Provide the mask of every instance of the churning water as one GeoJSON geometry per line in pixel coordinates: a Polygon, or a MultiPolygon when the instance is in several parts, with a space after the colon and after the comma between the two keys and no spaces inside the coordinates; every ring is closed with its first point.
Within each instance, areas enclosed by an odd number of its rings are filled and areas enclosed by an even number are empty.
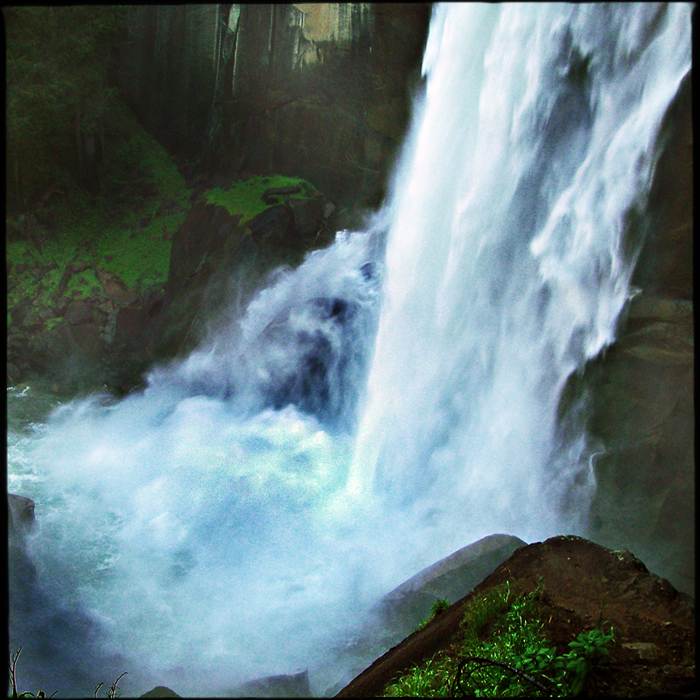
{"type": "MultiPolygon", "coordinates": [[[[327,668],[328,651],[342,645],[353,625],[378,597],[436,559],[487,534],[504,531],[530,541],[582,529],[595,484],[585,433],[559,429],[557,411],[565,380],[613,341],[638,251],[625,243],[629,222],[642,215],[656,160],[660,123],[690,64],[690,6],[611,4],[436,5],[423,64],[426,82],[385,209],[368,232],[342,233],[328,250],[314,252],[296,271],[283,271],[252,302],[243,318],[221,330],[184,361],[152,371],[147,389],[119,401],[99,396],[62,405],[44,422],[9,426],[8,489],[36,500],[39,526],[27,543],[38,570],[30,598],[13,606],[10,644],[24,646],[19,680],[64,695],[91,695],[95,685],[128,670],[123,691],[138,694],[159,683],[187,695],[215,695],[253,677],[310,669],[313,692],[322,692],[344,672],[327,668]]],[[[27,398],[9,390],[10,418],[27,398]]]]}

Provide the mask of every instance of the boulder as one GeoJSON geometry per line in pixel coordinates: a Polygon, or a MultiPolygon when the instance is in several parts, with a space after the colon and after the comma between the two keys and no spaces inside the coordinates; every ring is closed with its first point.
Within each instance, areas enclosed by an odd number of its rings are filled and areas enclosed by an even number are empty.
{"type": "Polygon", "coordinates": [[[379,658],[340,691],[336,697],[378,697],[385,687],[416,664],[421,664],[438,652],[455,653],[461,643],[461,623],[467,609],[475,597],[509,581],[513,594],[531,593],[543,584],[544,591],[538,603],[546,634],[559,655],[569,651],[568,643],[582,632],[595,629],[602,620],[612,626],[615,637],[614,648],[597,665],[594,673],[597,694],[606,697],[630,697],[653,694],[688,692],[695,689],[695,611],[692,599],[674,588],[669,582],[650,573],[642,562],[628,551],[613,551],[580,537],[560,536],[520,548],[467,595],[379,658]]]}
{"type": "Polygon", "coordinates": [[[26,536],[33,530],[35,523],[35,504],[32,499],[19,495],[8,493],[8,557],[9,585],[12,592],[10,599],[12,608],[16,610],[25,610],[29,603],[28,595],[36,580],[37,574],[36,568],[27,551],[26,544],[26,536]]]}
{"type": "Polygon", "coordinates": [[[284,204],[278,204],[265,210],[246,223],[256,243],[262,248],[280,246],[295,238],[294,233],[294,220],[292,208],[284,204]]]}
{"type": "Polygon", "coordinates": [[[324,222],[324,211],[323,200],[319,197],[314,198],[302,199],[290,199],[288,202],[293,214],[295,233],[301,238],[306,238],[311,237],[318,233],[324,222]]]}
{"type": "Polygon", "coordinates": [[[230,691],[232,697],[284,698],[311,697],[309,682],[308,669],[295,674],[269,676],[253,680],[240,685],[230,691]]]}
{"type": "MultiPolygon", "coordinates": [[[[361,624],[357,634],[341,653],[338,665],[348,669],[350,674],[359,672],[386,650],[397,644],[429,618],[432,606],[440,599],[453,603],[462,598],[518,549],[527,545],[523,540],[509,535],[495,534],[486,537],[462,548],[422,570],[386,595],[372,609],[361,624]]],[[[325,693],[333,693],[340,689],[353,675],[349,675],[325,693]]]]}
{"type": "Polygon", "coordinates": [[[35,504],[32,499],[19,495],[8,493],[8,531],[10,539],[24,539],[25,535],[33,529],[35,521],[35,504]]]}
{"type": "Polygon", "coordinates": [[[178,697],[183,697],[178,694],[169,688],[165,686],[157,686],[138,697],[145,698],[155,698],[178,697]]]}
{"type": "Polygon", "coordinates": [[[380,602],[380,610],[386,624],[402,637],[415,629],[422,619],[428,619],[431,608],[437,600],[442,599],[451,603],[462,598],[519,548],[528,544],[515,536],[494,533],[462,548],[418,573],[386,595],[380,602]]]}
{"type": "Polygon", "coordinates": [[[269,188],[264,191],[262,195],[263,201],[267,204],[272,204],[277,203],[276,197],[280,195],[286,195],[297,194],[301,192],[301,188],[297,186],[289,186],[285,187],[269,188]]]}

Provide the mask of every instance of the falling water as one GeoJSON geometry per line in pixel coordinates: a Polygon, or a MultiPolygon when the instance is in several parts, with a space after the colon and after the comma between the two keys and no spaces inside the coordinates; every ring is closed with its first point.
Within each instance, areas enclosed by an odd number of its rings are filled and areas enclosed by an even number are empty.
{"type": "MultiPolygon", "coordinates": [[[[344,670],[328,671],[328,649],[339,648],[356,621],[377,598],[425,565],[486,534],[505,531],[528,540],[581,529],[595,485],[585,433],[559,430],[558,410],[565,381],[613,341],[638,251],[626,244],[630,219],[643,210],[656,161],[661,120],[690,64],[690,7],[685,5],[451,5],[435,7],[424,62],[425,84],[387,206],[367,232],[341,233],[331,248],[311,254],[296,271],[282,270],[251,304],[243,318],[220,330],[184,361],[152,370],[147,389],[118,401],[100,395],[58,406],[47,421],[9,425],[8,489],[35,499],[39,526],[26,545],[38,571],[29,601],[15,594],[10,643],[24,646],[24,683],[66,695],[91,695],[96,684],[128,670],[129,693],[165,684],[186,695],[221,695],[248,678],[310,669],[313,692],[323,692],[344,670]]],[[[8,390],[10,417],[28,397],[8,390]]]]}
{"type": "Polygon", "coordinates": [[[350,493],[382,492],[391,504],[409,503],[414,514],[443,541],[459,542],[503,529],[528,540],[579,527],[595,485],[585,436],[563,445],[557,430],[557,409],[566,379],[614,340],[617,319],[631,292],[629,283],[638,251],[624,246],[628,214],[644,207],[657,154],[655,142],[665,109],[690,65],[689,7],[641,5],[514,5],[469,7],[447,4],[436,8],[424,59],[428,87],[397,183],[387,254],[383,304],[368,392],[349,484],[350,493]]]}

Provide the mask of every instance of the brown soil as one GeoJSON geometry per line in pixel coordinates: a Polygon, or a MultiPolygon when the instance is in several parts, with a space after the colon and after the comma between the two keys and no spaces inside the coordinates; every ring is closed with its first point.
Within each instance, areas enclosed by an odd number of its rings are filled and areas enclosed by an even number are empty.
{"type": "Polygon", "coordinates": [[[336,697],[379,697],[387,685],[412,666],[426,660],[439,651],[456,655],[460,645],[460,623],[471,598],[509,580],[515,593],[532,592],[541,580],[544,586],[540,607],[548,635],[558,654],[568,652],[568,644],[580,633],[595,628],[601,619],[613,625],[616,640],[609,657],[600,657],[589,677],[585,691],[591,697],[637,697],[658,694],[686,694],[697,698],[695,679],[695,614],[693,600],[676,590],[665,580],[650,574],[642,562],[626,551],[612,551],[579,537],[561,536],[520,548],[467,596],[453,605],[422,629],[415,632],[381,657],[340,692],[336,697]]]}

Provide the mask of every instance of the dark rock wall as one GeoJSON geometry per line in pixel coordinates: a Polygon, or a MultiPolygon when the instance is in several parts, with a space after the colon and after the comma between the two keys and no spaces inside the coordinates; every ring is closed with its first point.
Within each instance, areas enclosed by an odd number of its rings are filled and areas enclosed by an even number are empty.
{"type": "Polygon", "coordinates": [[[391,164],[408,123],[410,107],[410,75],[418,79],[431,8],[427,3],[308,4],[187,5],[134,7],[130,16],[129,41],[123,52],[121,82],[128,99],[149,130],[168,147],[191,158],[200,157],[200,167],[229,176],[276,173],[307,178],[333,200],[345,206],[379,204],[391,164]]]}
{"type": "Polygon", "coordinates": [[[679,590],[694,595],[695,557],[694,354],[692,262],[692,207],[693,152],[691,75],[688,75],[666,118],[662,133],[665,148],[655,173],[646,220],[639,225],[646,230],[646,238],[632,282],[640,291],[630,304],[618,341],[587,370],[586,382],[590,389],[592,413],[589,425],[590,434],[602,449],[594,464],[598,486],[591,513],[590,537],[607,546],[628,548],[646,563],[650,570],[669,579],[679,590]]]}
{"type": "Polygon", "coordinates": [[[218,75],[221,65],[221,45],[226,32],[227,5],[142,5],[131,7],[128,19],[128,38],[119,58],[119,82],[124,95],[145,126],[169,149],[193,157],[204,147],[211,122],[218,75]]]}

